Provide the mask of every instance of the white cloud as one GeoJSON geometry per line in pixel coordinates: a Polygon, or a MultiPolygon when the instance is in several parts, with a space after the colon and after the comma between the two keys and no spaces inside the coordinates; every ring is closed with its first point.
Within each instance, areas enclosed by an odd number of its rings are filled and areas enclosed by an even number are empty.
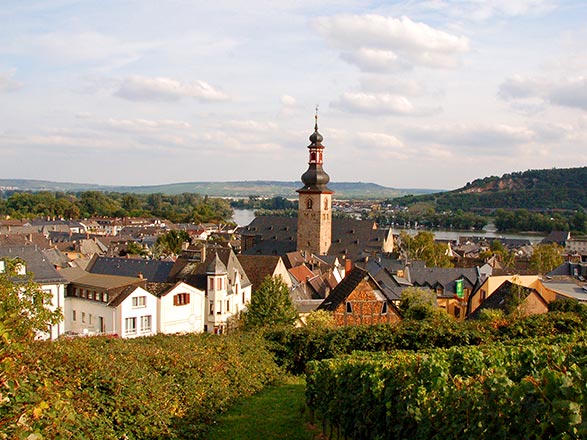
{"type": "Polygon", "coordinates": [[[409,152],[405,147],[402,141],[396,137],[385,133],[373,132],[358,132],[356,138],[355,143],[360,149],[364,149],[370,153],[375,155],[377,159],[406,159],[410,156],[409,152]]]}
{"type": "Polygon", "coordinates": [[[295,106],[297,102],[295,98],[289,95],[285,94],[283,95],[282,95],[280,100],[282,105],[286,107],[291,107],[295,106]]]}
{"type": "Polygon", "coordinates": [[[378,95],[373,94],[345,92],[341,96],[338,101],[332,104],[334,107],[351,112],[375,114],[385,114],[408,115],[414,113],[414,105],[405,97],[397,95],[382,94],[378,95]]]}
{"type": "Polygon", "coordinates": [[[527,144],[538,140],[536,132],[527,126],[517,126],[502,124],[456,124],[448,126],[422,126],[409,130],[407,135],[413,139],[428,144],[444,145],[452,150],[465,149],[469,155],[478,155],[501,156],[521,145],[527,144]]]}
{"type": "Polygon", "coordinates": [[[401,94],[405,96],[420,96],[426,91],[422,84],[415,80],[400,78],[394,76],[367,74],[360,77],[360,87],[362,91],[369,92],[391,94],[401,94]]]}
{"type": "Polygon", "coordinates": [[[498,96],[506,100],[536,100],[565,107],[576,108],[587,111],[587,77],[580,76],[573,78],[568,78],[558,81],[537,78],[533,78],[516,75],[504,81],[499,87],[498,96]]]}
{"type": "Polygon", "coordinates": [[[466,37],[453,35],[431,27],[424,23],[414,22],[409,17],[396,18],[377,15],[350,15],[343,14],[330,17],[323,17],[315,20],[315,25],[318,31],[335,46],[346,52],[345,59],[352,62],[368,72],[374,65],[381,68],[382,62],[388,69],[395,60],[394,57],[403,62],[436,67],[453,67],[458,64],[459,56],[469,50],[469,43],[466,37]]]}
{"type": "Polygon", "coordinates": [[[139,59],[144,51],[150,49],[156,45],[152,43],[135,43],[119,40],[111,36],[92,31],[77,33],[71,33],[58,31],[41,35],[34,43],[41,50],[42,54],[51,58],[73,63],[87,63],[104,62],[115,65],[124,65],[139,59]]]}
{"type": "Polygon", "coordinates": [[[160,78],[150,78],[139,76],[132,76],[123,80],[119,88],[115,93],[118,97],[133,101],[174,101],[184,98],[194,98],[203,101],[222,101],[228,99],[227,95],[206,82],[199,80],[188,82],[183,82],[170,78],[158,77],[160,78]]]}
{"type": "Polygon", "coordinates": [[[0,92],[8,92],[16,90],[22,87],[23,84],[21,82],[14,80],[14,76],[16,72],[15,68],[5,72],[0,72],[0,92]]]}
{"type": "Polygon", "coordinates": [[[359,67],[362,71],[369,72],[385,72],[408,69],[410,66],[400,61],[396,53],[390,50],[386,50],[367,48],[361,48],[356,51],[344,52],[341,54],[341,58],[346,61],[359,67]]]}
{"type": "Polygon", "coordinates": [[[551,11],[557,7],[553,0],[462,0],[456,1],[426,0],[412,5],[417,9],[421,9],[437,11],[445,11],[450,15],[460,17],[467,20],[482,21],[497,17],[509,17],[532,16],[541,15],[551,11]]]}

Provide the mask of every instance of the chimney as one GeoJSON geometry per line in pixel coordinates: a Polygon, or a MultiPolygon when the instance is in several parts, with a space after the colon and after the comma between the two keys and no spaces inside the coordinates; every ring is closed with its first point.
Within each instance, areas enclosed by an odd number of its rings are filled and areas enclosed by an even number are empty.
{"type": "Polygon", "coordinates": [[[142,280],[143,278],[143,274],[142,272],[138,272],[137,275],[138,278],[142,280]]]}
{"type": "Polygon", "coordinates": [[[345,277],[352,269],[352,260],[348,258],[346,258],[345,261],[345,277]]]}

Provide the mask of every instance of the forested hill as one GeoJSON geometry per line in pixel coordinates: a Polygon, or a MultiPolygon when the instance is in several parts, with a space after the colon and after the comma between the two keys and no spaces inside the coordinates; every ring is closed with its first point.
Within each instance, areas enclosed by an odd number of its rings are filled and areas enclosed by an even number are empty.
{"type": "Polygon", "coordinates": [[[550,209],[582,209],[587,208],[587,167],[579,168],[536,170],[506,174],[500,177],[493,176],[475,180],[456,190],[427,195],[413,196],[406,196],[394,199],[394,203],[405,206],[410,206],[418,203],[429,204],[438,210],[477,210],[499,208],[550,209]]]}

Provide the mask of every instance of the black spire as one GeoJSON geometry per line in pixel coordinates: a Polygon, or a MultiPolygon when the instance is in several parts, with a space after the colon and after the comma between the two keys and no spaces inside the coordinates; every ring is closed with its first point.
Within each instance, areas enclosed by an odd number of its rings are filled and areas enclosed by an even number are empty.
{"type": "Polygon", "coordinates": [[[301,176],[301,180],[304,185],[305,186],[297,191],[305,191],[330,192],[332,191],[326,186],[330,179],[329,175],[322,169],[322,161],[324,146],[322,145],[323,137],[318,131],[318,121],[317,107],[316,109],[314,132],[310,135],[309,139],[311,143],[308,147],[310,157],[309,162],[309,166],[306,172],[301,176]]]}

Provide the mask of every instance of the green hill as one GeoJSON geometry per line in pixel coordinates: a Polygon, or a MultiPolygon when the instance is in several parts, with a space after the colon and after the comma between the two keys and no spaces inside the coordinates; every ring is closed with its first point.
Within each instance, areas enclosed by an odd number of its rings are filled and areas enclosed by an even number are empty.
{"type": "MultiPolygon", "coordinates": [[[[301,187],[301,182],[265,181],[204,182],[191,182],[144,186],[110,186],[91,184],[82,184],[20,179],[0,179],[0,189],[31,191],[77,191],[96,190],[114,192],[145,194],[159,193],[171,195],[186,193],[193,193],[218,197],[247,197],[251,195],[265,197],[281,196],[286,197],[297,197],[296,190],[301,187]]],[[[336,192],[337,199],[353,198],[372,199],[381,199],[398,197],[409,194],[426,194],[439,190],[415,189],[397,189],[385,187],[374,183],[352,182],[334,182],[328,185],[336,192]]]]}
{"type": "Polygon", "coordinates": [[[436,210],[483,210],[500,208],[533,209],[539,210],[550,209],[566,209],[575,210],[587,207],[587,167],[580,168],[533,170],[505,174],[501,177],[493,176],[475,180],[456,190],[426,195],[414,196],[406,196],[394,199],[393,203],[405,206],[411,206],[418,203],[433,205],[436,210]]]}

